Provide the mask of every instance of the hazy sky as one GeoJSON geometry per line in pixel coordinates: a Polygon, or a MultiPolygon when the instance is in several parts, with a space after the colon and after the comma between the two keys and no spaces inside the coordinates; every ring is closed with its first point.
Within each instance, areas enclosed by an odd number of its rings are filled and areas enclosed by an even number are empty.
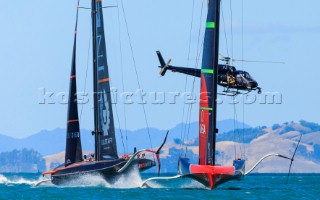
{"type": "MultiPolygon", "coordinates": [[[[266,1],[244,0],[232,0],[232,19],[230,8],[230,0],[221,0],[224,19],[221,23],[220,52],[238,59],[284,61],[286,65],[257,63],[234,63],[237,68],[247,70],[258,81],[264,92],[278,92],[282,94],[282,104],[263,104],[261,96],[257,96],[257,101],[253,104],[243,106],[241,102],[235,106],[237,119],[251,125],[256,126],[303,119],[320,123],[319,104],[320,99],[319,80],[320,68],[318,60],[320,49],[320,11],[319,13],[320,1],[316,0],[301,1],[293,0],[272,0],[266,1]]],[[[67,105],[61,103],[61,94],[68,91],[76,7],[76,0],[30,0],[26,1],[1,1],[0,6],[0,89],[1,93],[0,106],[0,133],[16,137],[24,137],[45,129],[63,128],[66,124],[67,105]],[[44,99],[42,87],[48,92],[55,92],[52,99],[46,99],[46,104],[40,104],[44,99]],[[53,99],[54,104],[47,104],[53,99]]],[[[159,77],[158,62],[155,51],[160,49],[166,59],[173,58],[171,65],[196,67],[197,49],[201,49],[206,11],[206,4],[201,18],[201,5],[208,0],[194,0],[194,13],[192,17],[193,0],[123,0],[141,87],[147,92],[145,107],[150,127],[168,129],[182,122],[183,106],[186,114],[189,105],[184,105],[183,96],[177,97],[176,104],[172,104],[172,92],[185,92],[186,75],[169,73],[164,77],[159,77]],[[166,100],[164,104],[154,104],[152,92],[165,92],[166,100]],[[188,55],[191,19],[193,18],[191,37],[189,62],[188,55]],[[200,29],[200,43],[198,41],[200,29]]],[[[122,46],[125,91],[135,92],[138,87],[120,0],[105,1],[103,5],[115,5],[119,4],[119,8],[104,9],[107,43],[108,59],[112,86],[118,89],[118,93],[122,92],[120,41],[122,46]],[[119,10],[120,24],[118,19],[119,10]]],[[[81,9],[79,19],[78,60],[78,91],[84,91],[91,28],[90,21],[90,11],[81,9]]],[[[135,103],[126,107],[128,129],[138,129],[146,126],[141,105],[134,98],[135,103]]],[[[229,103],[231,98],[221,97],[224,102],[218,109],[219,120],[234,118],[234,105],[229,103]]],[[[91,100],[84,105],[80,128],[93,129],[93,118],[91,100]]],[[[87,93],[92,90],[92,74],[91,59],[89,56],[89,67],[86,88],[87,93]]],[[[119,113],[121,128],[124,128],[123,103],[118,97],[117,109],[119,113]]],[[[191,122],[198,119],[198,104],[193,104],[191,122]]],[[[191,91],[193,78],[189,77],[187,81],[187,91],[191,91]]],[[[194,86],[196,93],[199,89],[199,80],[196,78],[194,86]]],[[[90,0],[82,0],[80,5],[89,6],[90,0]]],[[[116,119],[116,127],[120,126],[116,119]]]]}

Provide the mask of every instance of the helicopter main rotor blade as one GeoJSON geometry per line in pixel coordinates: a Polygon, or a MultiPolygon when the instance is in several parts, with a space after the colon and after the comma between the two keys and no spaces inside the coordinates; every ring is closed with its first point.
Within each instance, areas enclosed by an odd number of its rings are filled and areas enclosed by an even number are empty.
{"type": "Polygon", "coordinates": [[[228,56],[224,56],[223,54],[219,53],[219,55],[221,58],[219,60],[227,62],[231,61],[232,62],[245,62],[260,63],[265,63],[280,64],[285,64],[285,62],[277,61],[258,61],[252,60],[236,59],[231,58],[228,56]]]}
{"type": "Polygon", "coordinates": [[[245,62],[260,63],[265,63],[280,64],[285,64],[285,62],[275,61],[258,61],[244,60],[232,59],[233,62],[245,62]]]}

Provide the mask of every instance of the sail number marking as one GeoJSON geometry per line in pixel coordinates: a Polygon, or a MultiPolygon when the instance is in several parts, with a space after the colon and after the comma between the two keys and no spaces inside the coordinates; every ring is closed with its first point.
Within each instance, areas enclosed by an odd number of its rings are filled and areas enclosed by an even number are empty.
{"type": "Polygon", "coordinates": [[[76,138],[80,138],[80,132],[70,132],[68,133],[67,134],[67,138],[69,139],[76,138]]]}
{"type": "Polygon", "coordinates": [[[200,124],[200,134],[206,134],[206,128],[205,124],[200,124]]]}

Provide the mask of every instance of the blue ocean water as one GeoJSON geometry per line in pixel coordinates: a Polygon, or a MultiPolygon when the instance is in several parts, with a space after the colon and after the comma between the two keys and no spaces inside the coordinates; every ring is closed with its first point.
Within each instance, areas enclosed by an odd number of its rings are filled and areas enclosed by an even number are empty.
{"type": "MultiPolygon", "coordinates": [[[[95,199],[184,199],[221,199],[225,200],[230,199],[234,200],[239,199],[320,199],[320,174],[292,174],[287,185],[285,184],[286,180],[286,174],[253,174],[245,177],[244,181],[234,181],[226,183],[214,190],[208,190],[198,183],[186,178],[167,181],[150,182],[148,188],[138,188],[144,179],[154,176],[156,174],[144,174],[140,177],[139,173],[120,178],[118,182],[111,186],[101,178],[97,176],[84,177],[69,184],[69,186],[59,187],[49,184],[45,184],[38,187],[33,186],[39,181],[44,179],[38,174],[0,174],[0,199],[95,199]]],[[[174,174],[166,174],[167,177],[174,174]]]]}

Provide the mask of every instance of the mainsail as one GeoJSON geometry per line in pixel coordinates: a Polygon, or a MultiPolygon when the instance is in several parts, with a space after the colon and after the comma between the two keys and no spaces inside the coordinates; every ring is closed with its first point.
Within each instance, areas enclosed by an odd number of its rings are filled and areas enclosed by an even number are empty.
{"type": "Polygon", "coordinates": [[[115,132],[113,115],[112,108],[110,88],[109,75],[107,61],[105,39],[103,18],[102,5],[101,0],[92,0],[93,18],[93,26],[94,50],[94,65],[95,93],[95,124],[96,128],[95,132],[96,142],[96,159],[98,160],[113,159],[118,158],[117,151],[115,132]]]}
{"type": "Polygon", "coordinates": [[[77,32],[78,10],[77,12],[77,18],[75,28],[75,32],[73,50],[71,70],[70,80],[69,93],[68,109],[67,124],[66,145],[65,164],[66,166],[70,164],[82,161],[82,150],[80,136],[80,132],[78,116],[77,94],[76,81],[76,46],[77,32]]]}
{"type": "Polygon", "coordinates": [[[199,165],[215,165],[215,146],[217,129],[216,128],[216,113],[217,109],[216,105],[217,93],[218,58],[219,40],[219,32],[220,0],[208,0],[208,13],[207,17],[203,53],[201,75],[201,89],[200,100],[199,123],[199,165]]]}

